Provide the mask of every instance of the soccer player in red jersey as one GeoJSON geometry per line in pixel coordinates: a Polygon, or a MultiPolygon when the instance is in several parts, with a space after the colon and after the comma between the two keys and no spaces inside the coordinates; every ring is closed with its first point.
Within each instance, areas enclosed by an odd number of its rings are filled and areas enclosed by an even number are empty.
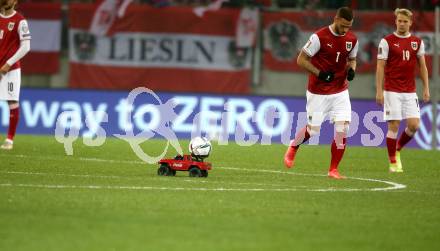
{"type": "Polygon", "coordinates": [[[14,10],[18,0],[1,0],[0,3],[0,84],[0,100],[6,100],[9,106],[10,112],[8,133],[5,141],[0,147],[1,149],[10,150],[13,148],[13,142],[19,118],[19,97],[21,81],[20,59],[30,50],[30,40],[31,38],[27,22],[22,15],[14,10]]]}
{"type": "Polygon", "coordinates": [[[386,140],[390,164],[389,169],[392,172],[403,172],[400,156],[400,151],[412,138],[419,127],[420,115],[420,111],[417,94],[416,95],[415,72],[417,62],[423,85],[423,101],[428,102],[430,98],[428,74],[424,56],[425,50],[423,41],[410,33],[410,28],[412,24],[412,14],[410,10],[404,9],[395,9],[395,15],[396,31],[388,35],[381,40],[379,45],[377,61],[376,84],[376,102],[384,107],[384,118],[387,122],[388,126],[388,131],[386,136],[386,140]],[[406,119],[406,127],[397,141],[398,130],[401,119],[406,119]]]}
{"type": "Polygon", "coordinates": [[[338,8],[334,21],[330,26],[324,27],[312,34],[308,41],[302,49],[297,59],[297,64],[309,72],[308,88],[306,96],[307,100],[306,108],[308,120],[307,126],[300,130],[290,144],[284,156],[284,163],[289,168],[293,167],[295,157],[300,145],[305,142],[312,136],[319,133],[321,125],[328,115],[331,121],[335,123],[335,136],[331,146],[331,161],[328,176],[331,178],[339,179],[346,178],[338,173],[338,166],[344,154],[346,143],[346,137],[351,119],[351,106],[348,89],[348,82],[354,79],[356,67],[356,57],[358,49],[358,41],[355,35],[350,31],[353,21],[353,13],[351,9],[347,7],[338,8]]]}

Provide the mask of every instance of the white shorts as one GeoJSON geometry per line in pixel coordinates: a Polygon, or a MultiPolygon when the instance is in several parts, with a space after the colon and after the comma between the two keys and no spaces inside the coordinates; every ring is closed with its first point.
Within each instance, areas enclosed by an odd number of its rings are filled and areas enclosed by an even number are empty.
{"type": "Polygon", "coordinates": [[[306,95],[307,97],[307,103],[306,108],[308,120],[308,124],[312,126],[320,126],[328,116],[331,122],[340,121],[351,121],[351,106],[348,89],[344,91],[339,93],[328,95],[324,95],[314,94],[308,91],[306,95]]]}
{"type": "Polygon", "coordinates": [[[6,74],[1,76],[0,85],[0,100],[14,101],[18,101],[19,99],[20,90],[21,82],[21,70],[20,68],[9,71],[6,74]]]}
{"type": "Polygon", "coordinates": [[[388,121],[389,120],[400,120],[410,118],[420,118],[420,109],[417,94],[415,93],[401,93],[386,91],[384,91],[384,120],[388,121]]]}

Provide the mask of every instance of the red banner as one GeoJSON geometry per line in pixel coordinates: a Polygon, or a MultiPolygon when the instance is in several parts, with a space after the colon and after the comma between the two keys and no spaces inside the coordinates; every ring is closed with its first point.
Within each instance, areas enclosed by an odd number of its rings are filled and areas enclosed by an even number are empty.
{"type": "Polygon", "coordinates": [[[22,68],[22,72],[25,74],[54,74],[58,72],[60,64],[61,28],[61,3],[24,3],[19,5],[18,11],[23,14],[29,24],[30,33],[32,37],[31,42],[31,51],[21,60],[22,68]]]}
{"type": "Polygon", "coordinates": [[[251,54],[249,49],[240,49],[235,46],[235,26],[240,10],[230,9],[223,9],[213,12],[208,12],[201,18],[196,16],[191,8],[178,7],[154,8],[147,5],[130,4],[123,18],[116,19],[109,31],[110,36],[97,36],[88,32],[94,11],[92,6],[85,4],[70,4],[69,8],[70,38],[70,73],[69,86],[76,88],[112,89],[131,89],[140,86],[144,86],[156,91],[180,91],[226,93],[248,93],[250,83],[251,54]]]}
{"type": "MultiPolygon", "coordinates": [[[[303,46],[307,41],[312,33],[319,29],[332,23],[335,13],[334,11],[314,12],[268,12],[263,14],[263,24],[265,37],[264,66],[267,69],[277,71],[301,71],[296,63],[296,57],[303,46]]],[[[356,12],[352,29],[358,38],[359,44],[359,49],[357,57],[358,72],[375,72],[377,49],[380,40],[386,35],[395,31],[395,26],[394,22],[395,18],[393,12],[356,12]]],[[[428,63],[428,69],[431,70],[431,56],[433,52],[434,24],[434,16],[432,12],[427,13],[415,13],[412,32],[424,40],[426,51],[426,59],[428,63]]]]}

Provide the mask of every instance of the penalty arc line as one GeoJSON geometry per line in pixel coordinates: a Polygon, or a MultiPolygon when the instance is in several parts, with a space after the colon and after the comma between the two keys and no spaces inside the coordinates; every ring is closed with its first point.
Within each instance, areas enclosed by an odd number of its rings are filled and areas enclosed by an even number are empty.
{"type": "MultiPolygon", "coordinates": [[[[347,177],[347,179],[350,179],[370,182],[383,183],[391,186],[388,187],[378,188],[347,188],[331,189],[333,188],[323,190],[327,191],[385,191],[390,190],[405,189],[406,185],[393,182],[389,181],[368,178],[352,177],[347,177]]],[[[219,168],[228,170],[247,171],[261,172],[270,173],[284,174],[293,175],[308,176],[327,177],[327,175],[319,174],[315,174],[297,173],[282,171],[274,170],[256,169],[258,170],[244,168],[226,167],[219,167],[219,168]]],[[[313,189],[313,191],[319,191],[322,189],[313,189]]]]}

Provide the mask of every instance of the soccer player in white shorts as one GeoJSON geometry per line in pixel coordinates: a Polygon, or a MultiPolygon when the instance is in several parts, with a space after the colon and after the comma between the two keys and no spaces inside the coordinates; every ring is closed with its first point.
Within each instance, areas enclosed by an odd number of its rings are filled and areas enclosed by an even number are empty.
{"type": "Polygon", "coordinates": [[[346,178],[339,174],[338,167],[346,148],[346,138],[348,130],[348,126],[351,120],[351,107],[348,90],[348,81],[352,81],[355,75],[356,63],[356,57],[358,49],[358,41],[356,36],[350,31],[353,21],[353,13],[351,9],[347,7],[343,7],[338,9],[333,23],[329,26],[324,27],[312,34],[309,40],[303,48],[298,57],[297,62],[299,66],[308,71],[309,77],[306,106],[308,123],[306,127],[302,128],[291,142],[284,156],[284,160],[285,166],[289,168],[293,167],[295,157],[300,145],[307,141],[312,136],[319,133],[321,125],[328,115],[335,126],[336,136],[333,141],[331,147],[331,159],[328,173],[328,177],[336,179],[341,179],[346,178]]]}
{"type": "Polygon", "coordinates": [[[388,128],[386,139],[389,161],[389,172],[403,172],[402,163],[400,157],[400,152],[405,145],[412,139],[419,127],[420,119],[420,111],[418,99],[416,92],[415,75],[415,69],[418,64],[420,74],[423,84],[423,101],[428,102],[430,98],[428,73],[424,57],[425,51],[423,40],[411,34],[409,31],[412,24],[412,12],[406,9],[396,9],[394,13],[396,17],[396,31],[384,37],[379,44],[377,63],[376,82],[376,102],[384,106],[384,118],[387,122],[388,128]],[[406,119],[407,125],[397,141],[398,130],[400,123],[402,119],[406,119]]]}
{"type": "Polygon", "coordinates": [[[1,149],[10,150],[13,148],[13,142],[19,118],[19,100],[21,80],[20,60],[30,49],[30,40],[31,38],[27,22],[21,14],[14,10],[18,0],[5,0],[0,2],[0,100],[4,100],[8,102],[9,108],[9,126],[6,140],[4,142],[0,147],[1,149]]]}

